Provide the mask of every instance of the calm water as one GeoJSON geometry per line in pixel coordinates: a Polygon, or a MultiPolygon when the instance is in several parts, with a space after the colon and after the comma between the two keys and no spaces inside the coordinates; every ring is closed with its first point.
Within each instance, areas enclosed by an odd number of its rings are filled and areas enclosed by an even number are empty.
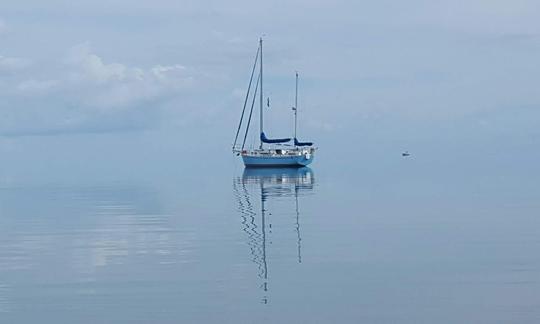
{"type": "Polygon", "coordinates": [[[540,199],[536,174],[519,171],[519,163],[500,161],[488,164],[433,163],[418,155],[406,160],[397,155],[372,157],[362,165],[341,166],[322,154],[311,168],[292,170],[245,170],[235,161],[178,167],[179,159],[162,166],[152,159],[153,170],[137,170],[144,162],[128,167],[92,167],[84,177],[84,163],[70,171],[60,172],[66,166],[58,161],[35,174],[22,168],[5,171],[0,192],[0,322],[7,323],[321,323],[540,323],[540,199]],[[46,176],[49,169],[63,177],[46,176]]]}

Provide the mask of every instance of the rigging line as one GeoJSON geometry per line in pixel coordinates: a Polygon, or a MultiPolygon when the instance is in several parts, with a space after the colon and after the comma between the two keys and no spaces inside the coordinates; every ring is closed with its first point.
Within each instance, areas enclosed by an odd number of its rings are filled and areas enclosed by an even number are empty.
{"type": "Polygon", "coordinates": [[[239,134],[242,124],[243,119],[249,96],[251,88],[253,78],[255,70],[257,65],[260,49],[260,47],[258,47],[256,55],[255,60],[251,74],[249,83],[245,99],[241,116],[240,120],[236,134],[233,146],[233,150],[236,145],[239,134]]]}
{"type": "MultiPolygon", "coordinates": [[[[239,204],[239,210],[241,214],[242,221],[241,222],[243,226],[242,230],[248,235],[248,245],[249,245],[252,257],[252,261],[258,266],[258,269],[262,269],[261,258],[259,255],[258,240],[260,239],[260,234],[256,230],[257,227],[254,222],[255,220],[254,215],[257,214],[253,211],[253,207],[250,201],[249,194],[246,188],[245,182],[239,179],[237,181],[233,181],[233,188],[239,204]],[[237,187],[241,184],[241,190],[237,187]],[[244,203],[242,198],[246,199],[244,203]],[[249,223],[248,218],[249,217],[251,221],[249,223]]],[[[259,270],[261,277],[262,275],[262,270],[259,270]]]]}
{"type": "Polygon", "coordinates": [[[252,116],[254,106],[257,94],[258,87],[259,85],[259,81],[261,80],[261,76],[259,73],[256,84],[252,102],[249,116],[243,141],[241,150],[245,149],[244,148],[248,132],[252,116]]]}
{"type": "Polygon", "coordinates": [[[250,222],[249,221],[251,235],[249,236],[253,239],[252,252],[252,261],[257,264],[258,270],[258,276],[263,279],[264,275],[264,270],[262,257],[262,253],[263,249],[261,239],[262,241],[262,235],[257,230],[258,227],[255,222],[255,217],[257,214],[254,210],[253,204],[250,199],[250,195],[246,187],[246,183],[242,180],[242,186],[246,201],[249,212],[250,222]]]}

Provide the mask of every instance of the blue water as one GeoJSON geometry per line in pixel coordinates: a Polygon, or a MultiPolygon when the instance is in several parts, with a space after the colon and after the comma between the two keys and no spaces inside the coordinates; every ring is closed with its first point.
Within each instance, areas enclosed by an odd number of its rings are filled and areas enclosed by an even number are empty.
{"type": "Polygon", "coordinates": [[[481,155],[444,158],[428,152],[415,152],[408,158],[401,157],[400,151],[388,152],[365,149],[366,157],[353,163],[336,160],[322,149],[312,167],[295,170],[246,170],[233,155],[208,162],[192,161],[180,150],[172,152],[156,148],[152,152],[72,156],[67,153],[41,151],[35,158],[4,161],[0,189],[0,323],[443,323],[540,323],[540,235],[538,174],[524,170],[522,160],[491,156],[480,161],[481,155]]]}

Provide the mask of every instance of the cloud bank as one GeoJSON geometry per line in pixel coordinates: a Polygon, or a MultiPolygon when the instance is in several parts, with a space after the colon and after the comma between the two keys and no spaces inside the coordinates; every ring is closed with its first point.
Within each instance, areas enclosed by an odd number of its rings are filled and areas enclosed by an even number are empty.
{"type": "Polygon", "coordinates": [[[4,85],[1,91],[4,99],[0,106],[4,118],[0,122],[0,135],[53,134],[66,132],[111,131],[127,129],[143,129],[155,126],[167,100],[174,100],[183,95],[197,83],[197,76],[184,66],[179,64],[169,65],[156,64],[146,68],[108,61],[93,52],[90,44],[86,42],[69,48],[63,58],[48,64],[58,67],[53,70],[45,69],[45,73],[26,72],[18,76],[13,73],[26,69],[32,64],[28,59],[0,56],[0,71],[10,75],[0,79],[4,85]]]}
{"type": "Polygon", "coordinates": [[[99,108],[114,109],[135,106],[140,103],[178,94],[194,85],[195,79],[184,66],[178,64],[167,66],[158,64],[148,68],[134,67],[119,63],[107,63],[99,56],[93,53],[88,43],[75,46],[70,50],[67,61],[69,65],[69,74],[67,79],[63,81],[67,86],[79,90],[84,89],[84,92],[90,92],[90,96],[83,96],[82,104],[99,108]]]}

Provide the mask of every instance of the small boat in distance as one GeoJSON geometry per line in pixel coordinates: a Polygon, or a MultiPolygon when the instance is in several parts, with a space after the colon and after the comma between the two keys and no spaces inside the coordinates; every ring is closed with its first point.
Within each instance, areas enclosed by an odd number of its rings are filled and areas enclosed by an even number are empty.
{"type": "Polygon", "coordinates": [[[403,152],[402,155],[403,157],[407,157],[410,156],[410,153],[407,151],[403,152]]]}
{"type": "MultiPolygon", "coordinates": [[[[315,149],[312,142],[302,142],[297,139],[298,86],[298,73],[296,73],[296,87],[295,106],[292,108],[294,112],[294,134],[293,143],[290,144],[292,138],[281,138],[273,139],[267,137],[264,131],[263,90],[263,43],[262,38],[259,41],[259,45],[252,70],[240,120],[232,149],[235,154],[241,156],[246,167],[301,167],[306,166],[312,162],[314,158],[315,149]],[[254,108],[257,97],[257,91],[259,95],[259,144],[258,148],[246,149],[246,142],[252,118],[254,108]],[[241,146],[238,139],[243,124],[246,118],[244,136],[241,146]],[[251,91],[255,72],[257,66],[259,67],[259,71],[253,91],[251,91]],[[248,117],[246,115],[246,107],[251,96],[251,106],[248,117]]],[[[268,100],[266,105],[270,106],[268,100]]]]}

